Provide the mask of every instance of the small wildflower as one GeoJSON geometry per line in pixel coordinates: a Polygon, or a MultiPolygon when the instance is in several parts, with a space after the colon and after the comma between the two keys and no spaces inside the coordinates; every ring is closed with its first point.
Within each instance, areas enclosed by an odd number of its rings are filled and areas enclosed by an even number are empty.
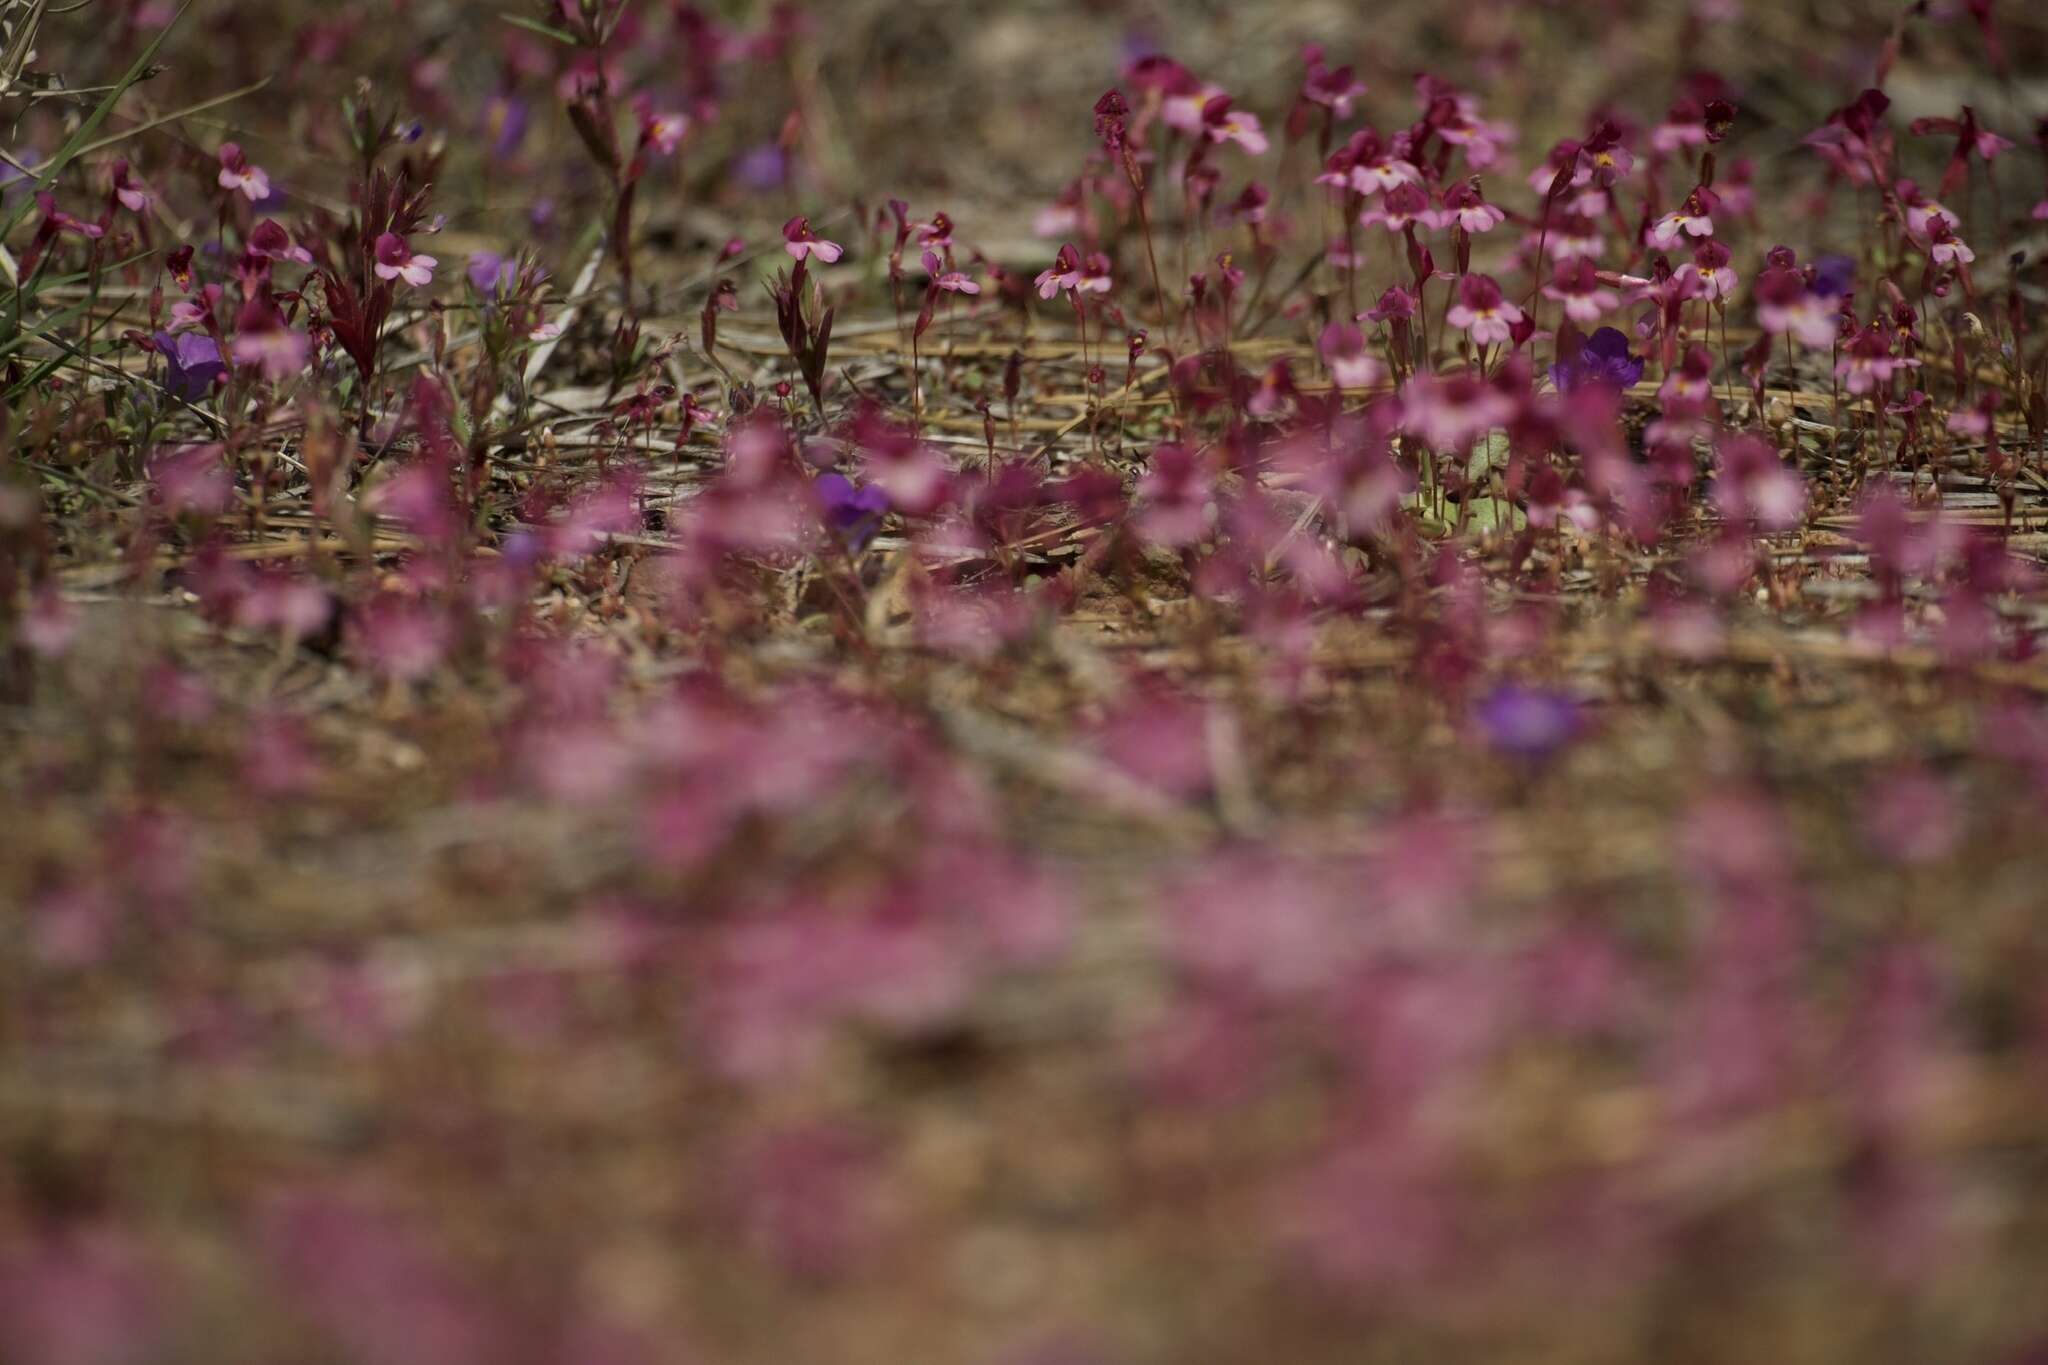
{"type": "Polygon", "coordinates": [[[1072,244],[1065,244],[1060,249],[1052,266],[1039,273],[1034,282],[1040,299],[1051,299],[1061,291],[1075,289],[1081,277],[1079,256],[1072,244]]]}
{"type": "Polygon", "coordinates": [[[1386,378],[1385,366],[1367,350],[1361,330],[1355,324],[1334,322],[1326,327],[1320,336],[1318,348],[1335,384],[1342,389],[1360,389],[1378,384],[1386,378]]]}
{"type": "Polygon", "coordinates": [[[309,265],[312,259],[310,251],[294,242],[286,230],[274,220],[266,218],[252,230],[247,240],[247,250],[253,255],[267,259],[290,261],[309,265]]]}
{"type": "Polygon", "coordinates": [[[1458,299],[1446,312],[1446,320],[1453,326],[1466,330],[1474,342],[1481,345],[1501,344],[1511,340],[1511,326],[1523,320],[1523,311],[1516,305],[1506,301],[1497,282],[1487,275],[1469,274],[1459,280],[1458,299]]]}
{"type": "Polygon", "coordinates": [[[1606,386],[1617,389],[1626,389],[1641,379],[1645,362],[1643,358],[1631,354],[1626,335],[1614,327],[1600,327],[1575,350],[1564,352],[1564,338],[1560,338],[1561,360],[1550,368],[1550,379],[1560,393],[1594,386],[1606,386]]]}
{"type": "Polygon", "coordinates": [[[133,175],[126,159],[121,159],[114,164],[112,179],[112,190],[118,201],[131,212],[140,215],[152,210],[155,203],[155,194],[146,183],[133,175]]]}
{"type": "Polygon", "coordinates": [[[1505,221],[1506,213],[1485,201],[1474,179],[1446,187],[1442,195],[1442,209],[1424,213],[1422,217],[1432,228],[1442,229],[1455,226],[1472,235],[1484,234],[1505,221]]]}
{"type": "Polygon", "coordinates": [[[1544,296],[1562,304],[1566,316],[1576,322],[1594,322],[1620,305],[1619,295],[1601,287],[1596,269],[1590,259],[1578,258],[1568,267],[1561,265],[1550,283],[1542,287],[1544,296]]]}
{"type": "Polygon", "coordinates": [[[980,293],[981,286],[969,276],[957,270],[946,270],[935,252],[925,251],[922,255],[922,262],[936,290],[974,295],[980,293]]]}
{"type": "Polygon", "coordinates": [[[1473,717],[1488,746],[1517,763],[1535,765],[1545,763],[1564,750],[1583,732],[1584,720],[1581,704],[1560,692],[1504,682],[1487,693],[1474,707],[1473,717]]]}
{"type": "Polygon", "coordinates": [[[811,228],[806,217],[799,215],[788,220],[783,227],[785,248],[792,257],[800,261],[812,256],[822,264],[832,264],[840,259],[843,249],[839,244],[818,237],[811,228]]]}
{"type": "Polygon", "coordinates": [[[1917,359],[1894,356],[1889,339],[1880,325],[1874,321],[1850,341],[1836,367],[1836,373],[1843,378],[1850,394],[1863,395],[1889,383],[1895,371],[1904,368],[1917,368],[1920,363],[1917,359]]]}
{"type": "Polygon", "coordinates": [[[1657,220],[1649,229],[1647,235],[1650,244],[1662,248],[1669,248],[1684,235],[1695,237],[1711,237],[1714,233],[1712,213],[1718,202],[1713,194],[1703,187],[1695,188],[1681,207],[1657,220]]]}
{"type": "Polygon", "coordinates": [[[238,191],[253,202],[262,202],[271,196],[270,178],[263,169],[248,163],[241,147],[235,142],[225,142],[218,148],[219,171],[218,182],[221,187],[230,191],[238,191]]]}
{"type": "Polygon", "coordinates": [[[439,263],[435,257],[412,253],[405,239],[394,233],[386,232],[378,237],[374,250],[374,272],[380,279],[389,280],[398,279],[413,287],[425,287],[432,282],[434,267],[439,263]]]}
{"type": "Polygon", "coordinates": [[[177,335],[161,331],[154,335],[155,346],[166,362],[165,387],[175,396],[187,402],[194,402],[208,394],[216,381],[226,373],[226,366],[215,338],[203,333],[187,331],[177,335]]]}
{"type": "Polygon", "coordinates": [[[273,305],[260,298],[254,298],[245,305],[238,320],[231,354],[237,364],[257,367],[268,379],[279,380],[298,374],[305,368],[310,354],[310,343],[305,333],[288,327],[273,305]]]}
{"type": "Polygon", "coordinates": [[[1269,143],[1259,119],[1251,113],[1233,108],[1229,95],[1218,95],[1205,104],[1202,111],[1202,125],[1205,136],[1212,142],[1234,141],[1248,153],[1258,156],[1268,150],[1269,143]]]}
{"type": "Polygon", "coordinates": [[[1731,253],[1728,247],[1717,239],[1708,238],[1695,248],[1693,261],[1680,267],[1678,274],[1690,274],[1699,280],[1699,296],[1711,300],[1731,297],[1738,283],[1736,272],[1730,267],[1731,253]]]}
{"type": "Polygon", "coordinates": [[[643,143],[652,147],[662,155],[671,155],[677,150],[692,124],[688,115],[675,112],[663,112],[648,115],[643,122],[641,135],[643,143]]]}

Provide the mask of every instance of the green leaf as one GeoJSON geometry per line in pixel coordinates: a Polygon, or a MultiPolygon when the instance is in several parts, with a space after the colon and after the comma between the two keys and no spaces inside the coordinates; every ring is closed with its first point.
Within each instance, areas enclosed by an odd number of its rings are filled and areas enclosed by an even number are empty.
{"type": "Polygon", "coordinates": [[[1465,524],[1469,529],[1481,531],[1518,530],[1526,527],[1527,519],[1525,511],[1509,499],[1489,495],[1469,499],[1462,505],[1465,509],[1465,524]]]}
{"type": "Polygon", "coordinates": [[[504,22],[568,46],[579,46],[578,41],[572,34],[539,21],[522,16],[501,13],[498,17],[504,22]]]}
{"type": "Polygon", "coordinates": [[[1490,471],[1506,469],[1510,450],[1509,435],[1503,430],[1496,429],[1490,432],[1474,445],[1467,462],[1466,473],[1468,482],[1475,485],[1484,483],[1490,471]]]}
{"type": "MultiPolygon", "coordinates": [[[[111,87],[100,102],[59,150],[39,171],[34,188],[37,193],[51,188],[63,170],[93,142],[94,135],[120,98],[136,83],[151,71],[156,54],[194,0],[183,0],[178,9],[144,49],[121,79],[111,87]]],[[[35,206],[34,194],[25,197],[0,228],[0,240],[10,236],[35,206]]]]}

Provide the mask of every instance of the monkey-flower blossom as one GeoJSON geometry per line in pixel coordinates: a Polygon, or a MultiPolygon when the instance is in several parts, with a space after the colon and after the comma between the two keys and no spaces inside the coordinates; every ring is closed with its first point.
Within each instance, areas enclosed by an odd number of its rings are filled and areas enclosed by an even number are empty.
{"type": "Polygon", "coordinates": [[[380,279],[389,280],[398,279],[413,287],[425,287],[431,283],[437,258],[412,252],[405,239],[396,234],[387,232],[377,238],[374,250],[374,271],[380,279]]]}
{"type": "Polygon", "coordinates": [[[254,203],[269,198],[271,191],[270,181],[266,171],[249,163],[239,145],[234,142],[225,142],[219,147],[217,155],[221,166],[217,181],[221,187],[232,192],[238,191],[254,203]]]}
{"type": "Polygon", "coordinates": [[[799,215],[788,220],[783,228],[786,249],[792,257],[801,261],[811,256],[824,265],[840,260],[843,250],[839,244],[818,237],[811,228],[806,217],[799,215]]]}
{"type": "Polygon", "coordinates": [[[1524,314],[1519,307],[1505,299],[1497,282],[1487,275],[1471,274],[1459,280],[1458,300],[1445,314],[1450,325],[1466,330],[1474,342],[1481,345],[1504,343],[1510,340],[1512,326],[1522,321],[1524,314]]]}

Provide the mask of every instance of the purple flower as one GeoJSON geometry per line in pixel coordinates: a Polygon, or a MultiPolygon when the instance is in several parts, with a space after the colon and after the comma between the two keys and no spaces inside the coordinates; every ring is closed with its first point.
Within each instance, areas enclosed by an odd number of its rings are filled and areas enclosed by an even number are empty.
{"type": "Polygon", "coordinates": [[[1488,744],[1508,758],[1533,764],[1546,761],[1572,742],[1582,730],[1583,719],[1579,703],[1562,693],[1505,682],[1480,699],[1473,716],[1488,744]]]}
{"type": "Polygon", "coordinates": [[[737,182],[748,189],[763,192],[775,189],[784,184],[787,178],[787,158],[780,147],[771,142],[757,145],[743,153],[734,163],[733,176],[737,182]]]}
{"type": "Polygon", "coordinates": [[[195,402],[209,393],[217,379],[227,371],[216,340],[203,332],[185,331],[175,336],[159,330],[154,337],[155,346],[166,358],[165,388],[185,402],[195,402]]]}
{"type": "Polygon", "coordinates": [[[1626,336],[1616,328],[1602,327],[1595,331],[1576,352],[1565,356],[1550,368],[1551,381],[1561,393],[1596,384],[1625,389],[1640,379],[1645,365],[1642,358],[1631,355],[1626,336]]]}
{"type": "Polygon", "coordinates": [[[514,273],[512,262],[498,253],[485,250],[472,253],[466,267],[467,278],[480,294],[490,295],[496,292],[500,284],[505,281],[514,273]]]}
{"type": "Polygon", "coordinates": [[[1826,255],[1814,260],[1811,288],[1814,293],[1831,298],[1838,298],[1850,292],[1855,278],[1855,260],[1846,255],[1826,255]]]}
{"type": "Polygon", "coordinates": [[[817,479],[814,486],[820,498],[828,524],[857,549],[871,536],[889,507],[889,500],[882,489],[873,485],[858,487],[839,473],[827,473],[817,479]]]}
{"type": "Polygon", "coordinates": [[[485,107],[484,120],[486,129],[492,136],[491,156],[500,161],[509,159],[517,152],[525,137],[530,121],[530,109],[526,102],[515,94],[501,93],[491,97],[485,107]]]}

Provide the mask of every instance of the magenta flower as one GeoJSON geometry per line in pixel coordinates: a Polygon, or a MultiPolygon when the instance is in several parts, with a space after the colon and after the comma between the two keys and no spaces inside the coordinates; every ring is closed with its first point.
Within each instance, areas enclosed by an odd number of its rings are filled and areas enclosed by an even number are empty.
{"type": "Polygon", "coordinates": [[[1693,261],[1679,267],[1676,274],[1693,276],[1698,282],[1699,296],[1710,300],[1730,298],[1738,283],[1738,276],[1730,266],[1731,254],[1728,246],[1710,237],[1695,248],[1693,261]]]}
{"type": "Polygon", "coordinates": [[[1931,235],[1931,225],[1937,221],[1945,222],[1953,230],[1960,230],[1960,220],[1954,212],[1924,194],[1913,180],[1903,178],[1896,182],[1895,191],[1904,215],[1907,228],[1913,235],[1924,238],[1931,235]]]}
{"type": "Polygon", "coordinates": [[[171,317],[167,330],[173,335],[192,328],[206,328],[211,324],[215,308],[224,292],[219,284],[208,284],[203,287],[197,299],[178,300],[171,306],[171,317]]]}
{"type": "Polygon", "coordinates": [[[1686,96],[1673,104],[1664,121],[1653,129],[1650,136],[1651,145],[1658,152],[1669,153],[1706,144],[1709,140],[1704,107],[1696,100],[1686,96]]]}
{"type": "Polygon", "coordinates": [[[674,154],[691,126],[689,115],[677,112],[662,112],[645,116],[641,131],[643,145],[650,145],[663,155],[674,154]]]}
{"type": "Polygon", "coordinates": [[[412,252],[404,238],[387,231],[379,236],[374,246],[374,272],[382,280],[401,280],[411,287],[424,287],[432,283],[434,267],[438,264],[437,258],[412,252]]]}
{"type": "Polygon", "coordinates": [[[253,255],[272,260],[283,260],[309,265],[312,259],[310,252],[305,248],[296,244],[284,228],[274,220],[266,218],[252,230],[246,244],[247,250],[253,255]]]}
{"type": "Polygon", "coordinates": [[[499,253],[481,249],[470,256],[465,269],[466,277],[479,294],[494,295],[501,286],[511,283],[517,276],[517,267],[515,262],[499,253]]]}
{"type": "Polygon", "coordinates": [[[1453,326],[1466,330],[1474,342],[1481,345],[1501,344],[1510,340],[1512,326],[1523,321],[1524,315],[1519,307],[1505,300],[1498,283],[1487,275],[1469,274],[1459,281],[1458,300],[1446,312],[1446,320],[1453,326]]]}
{"type": "Polygon", "coordinates": [[[221,168],[218,177],[219,186],[232,192],[238,191],[254,203],[270,198],[271,190],[269,177],[263,169],[249,163],[239,145],[234,142],[224,142],[217,151],[221,168]]]}
{"type": "Polygon", "coordinates": [[[1163,444],[1154,448],[1146,473],[1140,478],[1134,503],[1134,525],[1141,537],[1152,543],[1170,548],[1192,546],[1207,536],[1213,513],[1210,502],[1214,486],[1210,474],[1194,451],[1179,444],[1163,444]]]}
{"type": "Polygon", "coordinates": [[[1510,420],[1516,413],[1516,401],[1470,371],[1459,371],[1446,376],[1427,372],[1414,375],[1400,390],[1400,426],[1438,451],[1467,451],[1478,437],[1510,420]]]}
{"type": "Polygon", "coordinates": [[[1333,69],[1324,64],[1320,51],[1312,55],[1302,91],[1302,98],[1327,110],[1334,119],[1350,118],[1355,100],[1367,92],[1365,83],[1356,79],[1350,66],[1333,69]]]}
{"type": "Polygon", "coordinates": [[[1601,287],[1596,269],[1590,259],[1582,257],[1571,262],[1569,267],[1561,264],[1550,283],[1542,287],[1544,296],[1562,304],[1566,316],[1576,322],[1594,322],[1620,305],[1618,294],[1601,287]]]}
{"type": "Polygon", "coordinates": [[[839,244],[818,237],[812,230],[806,217],[799,215],[788,220],[782,229],[788,253],[799,262],[811,257],[824,264],[830,264],[839,260],[843,249],[839,244]]]}
{"type": "Polygon", "coordinates": [[[936,290],[974,295],[980,293],[981,286],[969,276],[957,270],[946,270],[935,252],[925,251],[922,255],[922,262],[936,290]]]}
{"type": "Polygon", "coordinates": [[[1659,218],[1647,231],[1647,241],[1656,247],[1667,248],[1675,244],[1683,235],[1695,237],[1711,237],[1715,231],[1711,214],[1718,205],[1716,197],[1702,186],[1694,189],[1680,208],[1659,218]]]}
{"type": "Polygon", "coordinates": [[[1319,339],[1318,348],[1335,384],[1340,388],[1355,389],[1376,385],[1386,378],[1386,367],[1366,349],[1362,332],[1355,324],[1332,321],[1324,330],[1319,339]]]}
{"type": "Polygon", "coordinates": [[[1054,264],[1038,274],[1035,283],[1040,299],[1050,299],[1063,290],[1074,290],[1082,277],[1078,252],[1071,244],[1064,244],[1056,255],[1054,264]]]}
{"type": "Polygon", "coordinates": [[[1755,285],[1759,326],[1770,335],[1792,334],[1802,345],[1812,348],[1831,348],[1836,338],[1837,300],[1810,287],[1805,277],[1791,264],[1792,254],[1781,247],[1771,253],[1774,263],[1758,275],[1755,285]],[[1782,252],[1784,264],[1775,263],[1782,252]]]}
{"type": "Polygon", "coordinates": [[[115,162],[112,177],[112,190],[119,202],[131,212],[140,215],[152,210],[155,203],[155,194],[147,184],[132,174],[128,162],[124,159],[115,162]]]}
{"type": "Polygon", "coordinates": [[[1417,183],[1401,182],[1393,186],[1385,195],[1379,206],[1367,209],[1360,215],[1359,223],[1366,226],[1380,225],[1391,233],[1402,232],[1418,222],[1427,226],[1431,213],[1427,192],[1417,183]]]}
{"type": "Polygon", "coordinates": [[[1724,517],[1734,522],[1751,522],[1765,532],[1784,532],[1799,528],[1806,510],[1806,487],[1800,472],[1783,462],[1772,442],[1754,433],[1742,432],[1723,437],[1716,447],[1720,465],[1712,489],[1713,502],[1724,517]]]}
{"type": "Polygon", "coordinates": [[[304,332],[288,327],[273,305],[260,298],[252,298],[240,312],[231,355],[237,364],[257,367],[268,379],[281,380],[300,373],[305,367],[310,355],[310,341],[304,332]]]}
{"type": "Polygon", "coordinates": [[[44,217],[38,236],[40,240],[44,240],[66,231],[95,241],[105,235],[105,228],[101,224],[82,219],[58,207],[54,195],[40,191],[36,196],[36,201],[44,217]]]}
{"type": "Polygon", "coordinates": [[[1862,395],[1889,384],[1895,371],[1921,365],[1918,359],[1893,355],[1891,342],[1880,324],[1874,321],[1849,343],[1836,367],[1836,374],[1843,378],[1850,393],[1862,395]]]}
{"type": "Polygon", "coordinates": [[[1421,217],[1430,226],[1439,230],[1455,226],[1474,236],[1486,233],[1506,220],[1504,211],[1486,202],[1475,180],[1459,182],[1446,188],[1441,195],[1442,208],[1425,212],[1421,217]]]}
{"type": "Polygon", "coordinates": [[[1111,265],[1106,255],[1096,252],[1088,255],[1081,264],[1077,277],[1072,287],[1078,293],[1106,293],[1112,288],[1111,265]]]}
{"type": "Polygon", "coordinates": [[[1937,222],[1929,236],[1929,256],[1935,263],[1960,267],[1976,260],[1973,251],[1960,239],[1954,235],[1953,229],[1947,222],[1937,222]]]}
{"type": "Polygon", "coordinates": [[[1253,155],[1264,154],[1269,144],[1259,119],[1251,113],[1233,108],[1230,96],[1219,94],[1204,104],[1202,111],[1202,126],[1204,134],[1211,143],[1234,142],[1253,155]]]}

